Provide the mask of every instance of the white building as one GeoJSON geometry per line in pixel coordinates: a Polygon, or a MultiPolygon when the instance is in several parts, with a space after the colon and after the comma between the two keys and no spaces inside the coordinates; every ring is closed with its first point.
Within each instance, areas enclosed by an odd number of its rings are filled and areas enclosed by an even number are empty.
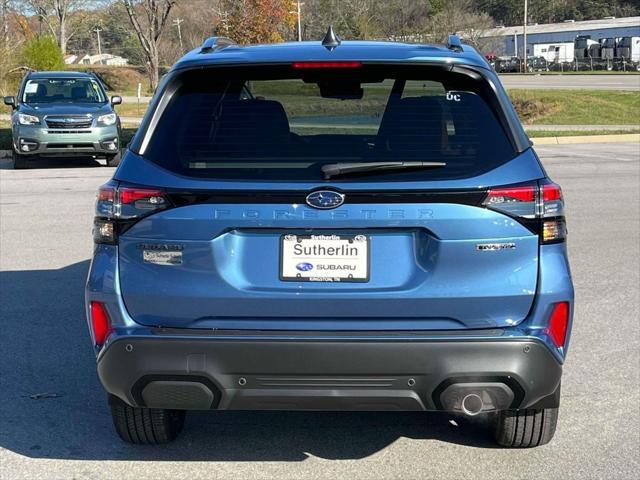
{"type": "Polygon", "coordinates": [[[86,65],[92,65],[99,64],[103,65],[120,66],[124,66],[128,65],[128,60],[122,57],[110,54],[104,53],[99,55],[91,55],[87,54],[79,58],[75,63],[86,65]]]}
{"type": "MultiPolygon", "coordinates": [[[[595,41],[608,38],[635,37],[640,37],[640,17],[611,18],[585,21],[566,21],[562,23],[527,25],[527,56],[536,55],[534,45],[544,45],[538,49],[548,48],[552,45],[557,47],[563,44],[573,43],[577,36],[584,36],[595,41]]],[[[489,40],[495,55],[509,55],[523,57],[523,26],[513,26],[511,27],[500,27],[487,31],[482,39],[489,40]]],[[[558,51],[558,55],[562,55],[562,52],[558,51]]]]}
{"type": "Polygon", "coordinates": [[[68,65],[69,65],[77,63],[78,57],[78,55],[70,54],[68,54],[64,56],[64,63],[68,65]]]}

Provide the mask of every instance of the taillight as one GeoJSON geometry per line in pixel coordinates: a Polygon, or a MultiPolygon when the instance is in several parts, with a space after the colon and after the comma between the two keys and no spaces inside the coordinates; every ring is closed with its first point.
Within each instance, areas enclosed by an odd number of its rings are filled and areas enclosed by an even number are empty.
{"type": "Polygon", "coordinates": [[[112,182],[100,187],[97,196],[93,235],[95,243],[104,243],[113,244],[117,243],[117,235],[122,232],[140,218],[168,207],[169,203],[162,190],[125,186],[118,186],[112,182]]]}
{"type": "Polygon", "coordinates": [[[549,321],[549,325],[546,332],[554,343],[558,348],[564,347],[566,341],[566,337],[569,315],[569,302],[562,302],[557,304],[556,304],[551,314],[549,321]]]}
{"type": "Polygon", "coordinates": [[[541,184],[494,188],[489,191],[483,203],[484,206],[522,220],[524,224],[540,235],[542,243],[553,243],[564,241],[566,237],[566,224],[564,216],[564,203],[560,187],[554,183],[546,182],[541,184]]]}
{"type": "Polygon", "coordinates": [[[100,302],[92,301],[90,304],[90,311],[95,344],[98,346],[102,346],[111,331],[111,325],[109,316],[104,305],[100,302]]]}
{"type": "Polygon", "coordinates": [[[536,194],[537,186],[523,186],[517,187],[491,189],[488,193],[483,205],[510,215],[525,218],[535,218],[536,214],[536,194]]]}

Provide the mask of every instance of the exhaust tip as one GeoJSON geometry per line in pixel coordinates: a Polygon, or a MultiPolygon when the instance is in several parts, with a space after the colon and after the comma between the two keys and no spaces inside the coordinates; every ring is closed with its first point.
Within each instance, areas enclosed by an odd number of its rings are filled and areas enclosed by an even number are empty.
{"type": "Polygon", "coordinates": [[[466,395],[462,400],[461,405],[462,410],[465,414],[469,416],[473,416],[477,415],[482,411],[484,403],[481,397],[474,393],[466,395]]]}

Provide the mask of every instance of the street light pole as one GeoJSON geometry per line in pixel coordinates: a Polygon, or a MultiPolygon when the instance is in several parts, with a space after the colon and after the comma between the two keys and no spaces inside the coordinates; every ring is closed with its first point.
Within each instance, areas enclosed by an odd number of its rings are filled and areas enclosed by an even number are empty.
{"type": "Polygon", "coordinates": [[[288,13],[293,13],[297,15],[297,32],[298,42],[302,42],[301,21],[301,6],[305,4],[299,0],[296,0],[295,5],[296,9],[295,11],[291,11],[288,13]]]}
{"type": "Polygon", "coordinates": [[[527,73],[528,62],[527,49],[527,34],[528,12],[528,0],[524,0],[524,12],[523,35],[523,55],[524,59],[523,64],[523,73],[527,73]]]}
{"type": "Polygon", "coordinates": [[[181,30],[181,25],[184,21],[184,20],[180,18],[176,18],[173,22],[177,27],[180,49],[181,53],[185,52],[184,51],[183,43],[182,39],[181,30]]]}
{"type": "Polygon", "coordinates": [[[103,61],[101,49],[101,45],[100,32],[103,30],[98,27],[94,30],[97,34],[97,41],[99,60],[100,64],[103,64],[103,61]]]}

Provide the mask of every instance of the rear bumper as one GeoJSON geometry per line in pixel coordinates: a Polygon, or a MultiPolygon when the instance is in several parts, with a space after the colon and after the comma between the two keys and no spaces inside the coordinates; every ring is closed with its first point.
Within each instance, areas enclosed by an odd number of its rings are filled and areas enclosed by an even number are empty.
{"type": "Polygon", "coordinates": [[[487,410],[557,405],[562,366],[546,345],[533,337],[455,338],[416,335],[412,338],[349,337],[319,338],[292,335],[256,337],[213,334],[184,336],[152,329],[149,335],[113,334],[98,358],[98,375],[107,392],[134,406],[182,409],[275,410],[459,410],[460,397],[479,389],[496,398],[484,404],[487,410]]]}

